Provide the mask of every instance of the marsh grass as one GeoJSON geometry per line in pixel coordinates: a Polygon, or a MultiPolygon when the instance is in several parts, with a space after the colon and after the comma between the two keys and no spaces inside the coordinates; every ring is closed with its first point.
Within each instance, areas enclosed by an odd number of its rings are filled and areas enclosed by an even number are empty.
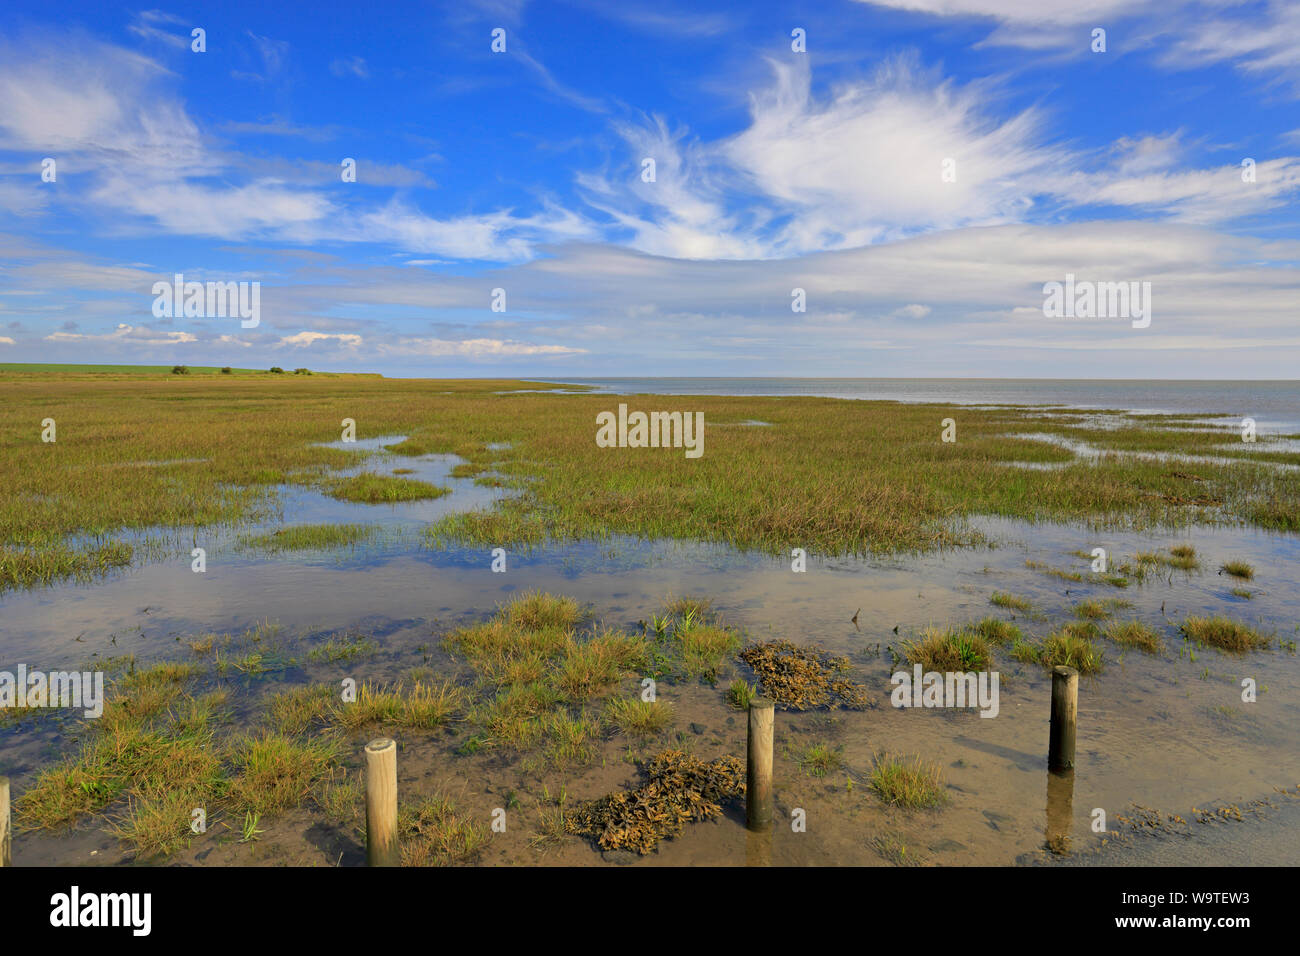
{"type": "Polygon", "coordinates": [[[684,626],[680,624],[673,630],[673,639],[686,675],[692,677],[712,675],[733,655],[740,646],[742,640],[739,634],[729,629],[712,624],[699,624],[684,626]]]}
{"type": "Polygon", "coordinates": [[[949,801],[937,766],[922,762],[918,755],[909,760],[903,757],[882,752],[876,756],[869,778],[869,786],[885,804],[911,810],[939,808],[949,801]]]}
{"type": "Polygon", "coordinates": [[[231,757],[237,775],[230,783],[229,798],[236,811],[257,814],[275,813],[296,806],[306,799],[341,754],[341,744],[330,738],[320,737],[306,740],[263,731],[236,743],[231,757]]]}
{"type": "Polygon", "coordinates": [[[1242,653],[1253,650],[1267,649],[1270,644],[1270,637],[1261,634],[1255,629],[1247,625],[1223,616],[1211,616],[1207,617],[1191,616],[1184,620],[1180,628],[1188,639],[1202,645],[1207,645],[1232,653],[1242,653]]]}
{"type": "Polygon", "coordinates": [[[402,683],[386,686],[364,682],[357,690],[355,701],[342,701],[334,693],[328,709],[319,712],[321,703],[313,697],[299,705],[287,705],[293,717],[306,716],[308,720],[322,719],[348,733],[354,733],[368,727],[388,725],[416,730],[432,730],[460,717],[469,704],[465,690],[449,681],[428,684],[416,682],[407,690],[402,683]]]}
{"type": "Polygon", "coordinates": [[[206,656],[212,653],[216,644],[217,636],[213,634],[205,634],[195,638],[185,640],[186,645],[190,648],[191,652],[198,656],[206,656]]]}
{"type": "Polygon", "coordinates": [[[528,631],[547,631],[551,629],[570,631],[583,621],[585,614],[579,603],[570,597],[533,590],[522,595],[505,606],[497,617],[513,628],[521,628],[528,631]]]}
{"type": "Polygon", "coordinates": [[[1002,592],[994,592],[989,601],[994,605],[1002,608],[1024,612],[1028,612],[1032,607],[1031,602],[1027,599],[1014,595],[1002,592]]]}
{"type": "Polygon", "coordinates": [[[412,439],[407,439],[398,443],[383,445],[384,449],[399,455],[414,457],[420,457],[429,454],[432,450],[428,444],[412,439]]]}
{"type": "Polygon", "coordinates": [[[210,796],[202,792],[183,790],[168,790],[157,793],[130,797],[126,814],[111,824],[107,832],[131,846],[139,859],[146,859],[168,856],[189,846],[194,836],[191,828],[193,809],[202,806],[210,796]]]}
{"type": "Polygon", "coordinates": [[[704,622],[716,620],[716,616],[710,599],[696,596],[684,596],[670,599],[665,610],[668,616],[680,620],[704,622]]]}
{"type": "Polygon", "coordinates": [[[871,845],[882,858],[896,866],[920,866],[925,859],[914,851],[909,851],[901,834],[886,834],[872,837],[871,845]]]}
{"type": "Polygon", "coordinates": [[[1246,580],[1253,580],[1254,576],[1254,569],[1249,563],[1239,560],[1231,560],[1222,565],[1221,570],[1230,576],[1246,580]]]}
{"type": "MultiPolygon", "coordinates": [[[[1039,571],[1059,579],[1077,583],[1084,581],[1084,576],[1077,572],[1066,571],[1052,567],[1043,563],[1031,560],[1026,560],[1025,565],[1029,569],[1039,571]]],[[[994,601],[991,603],[998,603],[994,601]]]]}
{"type": "Polygon", "coordinates": [[[84,582],[100,578],[114,570],[130,567],[134,556],[134,549],[128,544],[115,540],[78,549],[59,543],[46,544],[34,547],[16,547],[0,544],[0,594],[7,590],[50,586],[69,579],[84,582]]]}
{"type": "Polygon", "coordinates": [[[647,660],[645,644],[641,638],[626,634],[609,632],[582,642],[569,640],[556,666],[555,681],[560,692],[568,701],[579,704],[607,693],[627,674],[640,668],[647,660]]]}
{"type": "Polygon", "coordinates": [[[637,698],[618,697],[608,700],[603,718],[617,733],[625,736],[646,739],[661,735],[671,728],[677,718],[672,705],[665,701],[648,702],[637,698]]]}
{"type": "Polygon", "coordinates": [[[399,808],[398,827],[402,865],[410,867],[445,866],[469,861],[487,845],[491,838],[491,832],[487,826],[470,820],[462,816],[451,801],[437,795],[424,797],[414,804],[404,804],[399,808]]]}
{"type": "Polygon", "coordinates": [[[228,708],[230,701],[230,692],[224,687],[194,696],[186,695],[171,707],[168,714],[168,722],[170,730],[173,734],[184,737],[193,734],[198,734],[230,720],[231,714],[228,708]]]}
{"type": "Polygon", "coordinates": [[[318,726],[324,726],[328,721],[331,710],[338,695],[334,688],[327,685],[311,685],[291,688],[271,696],[266,709],[266,720],[275,731],[284,736],[296,736],[318,726]]]}
{"type": "Polygon", "coordinates": [[[808,746],[798,753],[796,759],[802,771],[806,774],[813,777],[824,777],[831,772],[841,767],[843,763],[841,749],[826,743],[816,743],[808,746]]]}
{"type": "Polygon", "coordinates": [[[728,688],[727,697],[728,702],[735,710],[747,711],[751,702],[758,697],[758,691],[756,686],[747,682],[742,678],[736,678],[728,688]]]}
{"type": "Polygon", "coordinates": [[[343,661],[352,661],[360,658],[372,656],[378,652],[379,646],[374,640],[356,632],[348,632],[344,634],[332,636],[328,641],[313,648],[308,654],[308,659],[313,662],[324,663],[337,663],[343,661]]]}
{"type": "Polygon", "coordinates": [[[1106,639],[1123,646],[1136,647],[1148,654],[1159,654],[1162,647],[1162,642],[1158,633],[1148,626],[1136,620],[1108,624],[1104,632],[1106,639]]]}
{"type": "Polygon", "coordinates": [[[555,710],[543,717],[541,723],[543,738],[542,757],[550,765],[563,769],[585,766],[591,762],[596,755],[601,729],[599,720],[583,712],[575,716],[564,710],[555,710]]]}
{"type": "Polygon", "coordinates": [[[477,731],[459,746],[461,755],[499,746],[525,754],[537,750],[545,764],[562,767],[579,766],[595,758],[600,737],[602,711],[605,724],[621,735],[645,738],[664,732],[674,721],[673,709],[664,702],[652,704],[618,695],[615,691],[645,673],[697,674],[720,666],[739,646],[740,636],[715,624],[702,622],[702,607],[680,605],[655,618],[659,625],[643,635],[609,628],[590,621],[588,612],[572,598],[533,590],[499,607],[489,620],[452,629],[442,640],[445,648],[468,663],[476,678],[477,698],[467,706],[468,718],[477,731]]]}
{"type": "Polygon", "coordinates": [[[1043,653],[1042,644],[1022,639],[1015,639],[1009,650],[1010,656],[1014,659],[1023,663],[1039,664],[1043,653]]]}
{"type": "Polygon", "coordinates": [[[399,722],[401,726],[414,729],[428,730],[440,727],[458,718],[466,704],[467,696],[464,690],[448,681],[426,683],[416,681],[404,699],[403,711],[399,722]]]}
{"type": "Polygon", "coordinates": [[[246,629],[241,634],[206,634],[188,643],[189,649],[198,656],[212,655],[214,671],[224,678],[232,672],[249,677],[259,677],[270,672],[285,670],[293,664],[281,639],[279,625],[266,620],[246,629]]]}
{"type": "MultiPolygon", "coordinates": [[[[167,857],[190,845],[193,809],[202,806],[211,821],[226,813],[252,827],[245,840],[256,839],[261,818],[301,805],[335,773],[343,742],[331,731],[336,705],[330,687],[291,688],[266,700],[263,712],[264,729],[238,734],[231,725],[231,688],[221,686],[197,693],[193,684],[204,676],[198,664],[171,661],[138,668],[130,656],[102,663],[110,678],[103,715],[97,720],[82,720],[74,731],[77,748],[61,760],[41,770],[15,803],[16,820],[21,828],[59,830],[103,814],[106,831],[132,849],[140,860],[167,857]]],[[[409,694],[399,694],[398,719],[408,727],[439,726],[461,702],[457,688],[417,684],[409,694]]],[[[246,632],[252,641],[263,641],[276,630],[265,624],[246,632]]],[[[362,687],[365,700],[372,696],[370,687],[362,687]]]]}
{"type": "Polygon", "coordinates": [[[1079,619],[1095,621],[1110,618],[1117,610],[1133,607],[1132,603],[1121,599],[1087,599],[1077,603],[1072,609],[1072,614],[1079,619]]]}
{"type": "Polygon", "coordinates": [[[1143,583],[1153,571],[1163,568],[1170,568],[1190,573],[1200,569],[1200,563],[1193,546],[1184,544],[1171,547],[1167,553],[1159,551],[1137,553],[1131,561],[1121,566],[1121,570],[1143,583]]]}
{"type": "Polygon", "coordinates": [[[537,816],[537,828],[529,841],[530,847],[544,850],[557,845],[562,841],[567,831],[564,807],[562,801],[559,805],[551,807],[542,806],[539,802],[537,816]]]}
{"type": "Polygon", "coordinates": [[[1023,639],[1022,630],[1016,625],[997,618],[987,617],[971,626],[971,630],[986,642],[999,645],[1011,644],[1023,639]]]}
{"type": "MultiPolygon", "coordinates": [[[[151,815],[161,794],[180,791],[214,796],[226,787],[221,757],[214,745],[215,708],[220,698],[192,702],[188,707],[179,703],[188,666],[176,665],[137,671],[115,684],[101,718],[88,724],[79,752],[42,771],[14,806],[20,827],[27,829],[55,829],[72,825],[85,816],[102,812],[127,793],[151,815]]],[[[119,823],[123,833],[136,833],[128,819],[119,823]]],[[[141,818],[140,833],[152,830],[141,818]]]]}
{"type": "Polygon", "coordinates": [[[130,669],[111,683],[100,726],[113,727],[126,724],[139,725],[163,713],[181,697],[186,686],[202,672],[200,666],[191,663],[163,662],[141,669],[130,669]]]}
{"type": "Polygon", "coordinates": [[[1104,665],[1104,654],[1092,639],[1099,630],[1089,622],[1090,627],[1078,627],[1079,622],[1072,622],[1044,640],[1039,655],[1039,663],[1046,667],[1063,666],[1073,667],[1082,675],[1099,673],[1104,665]]]}
{"type": "Polygon", "coordinates": [[[331,770],[317,792],[316,802],[330,823],[345,830],[358,839],[364,838],[364,787],[358,777],[341,774],[331,770]]]}
{"type": "Polygon", "coordinates": [[[482,727],[486,735],[486,743],[508,746],[520,751],[532,749],[540,743],[544,729],[544,718],[555,711],[563,698],[558,690],[542,681],[520,685],[510,685],[500,690],[489,700],[476,706],[471,712],[471,720],[482,727]]]}
{"type": "Polygon", "coordinates": [[[926,628],[917,640],[904,641],[901,645],[902,654],[910,664],[921,664],[926,671],[955,672],[975,672],[987,670],[991,662],[991,656],[987,642],[980,633],[965,630],[926,628]]]}
{"type": "Polygon", "coordinates": [[[373,526],[357,524],[307,524],[288,526],[269,533],[253,536],[245,536],[240,539],[241,547],[275,553],[295,551],[310,551],[353,546],[369,539],[375,534],[377,529],[373,526]]]}
{"type": "Polygon", "coordinates": [[[364,472],[355,476],[338,480],[330,487],[329,494],[338,500],[372,504],[434,499],[451,493],[450,489],[413,479],[383,475],[371,472],[364,472]]]}
{"type": "Polygon", "coordinates": [[[1236,453],[1221,432],[1155,419],[1113,430],[1039,419],[1031,409],[962,409],[963,442],[939,447],[933,440],[933,423],[953,407],[825,399],[692,396],[692,405],[714,423],[761,418],[770,428],[716,428],[706,456],[694,462],[653,448],[602,455],[592,442],[594,414],[607,408],[608,395],[545,394],[555,386],[476,380],[426,382],[357,375],[102,373],[50,368],[40,372],[0,373],[0,400],[8,412],[0,428],[0,587],[40,585],[69,570],[91,575],[120,564],[126,554],[94,556],[97,547],[71,536],[156,528],[188,529],[240,523],[267,510],[273,483],[296,481],[364,501],[396,501],[442,492],[432,486],[379,475],[338,481],[333,473],[355,466],[355,454],[334,446],[339,405],[378,433],[408,435],[399,450],[454,454],[490,469],[522,492],[486,511],[448,517],[430,530],[430,545],[473,544],[523,548],[546,540],[595,539],[612,534],[710,541],[777,554],[798,538],[812,552],[831,555],[921,551],[981,542],[965,519],[981,515],[1126,528],[1181,527],[1196,521],[1243,523],[1275,530],[1300,530],[1300,490],[1290,477],[1254,460],[1200,466],[1196,491],[1165,464],[1110,452],[1145,451],[1236,453]],[[1106,453],[1096,462],[1070,462],[1071,453],[1044,442],[1012,437],[1012,433],[1049,433],[1092,443],[1106,453]],[[38,442],[28,423],[50,415],[61,423],[57,444],[38,442]],[[121,467],[143,461],[162,466],[132,467],[132,494],[119,494],[121,467]],[[1043,472],[1009,467],[1024,461],[1060,461],[1065,467],[1043,472]]]}

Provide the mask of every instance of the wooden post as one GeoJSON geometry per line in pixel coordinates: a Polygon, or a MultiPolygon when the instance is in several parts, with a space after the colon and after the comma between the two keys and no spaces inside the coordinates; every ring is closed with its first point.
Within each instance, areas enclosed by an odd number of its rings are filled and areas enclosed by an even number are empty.
{"type": "Polygon", "coordinates": [[[365,775],[367,864],[371,866],[396,866],[400,864],[400,848],[397,836],[397,801],[396,742],[390,738],[380,738],[371,741],[365,748],[365,775]]]}
{"type": "Polygon", "coordinates": [[[1074,770],[1049,771],[1047,778],[1047,794],[1046,815],[1047,825],[1045,833],[1047,847],[1053,854],[1064,855],[1070,853],[1073,823],[1074,770]]]}
{"type": "Polygon", "coordinates": [[[0,776],[0,867],[7,867],[12,865],[11,852],[11,841],[10,782],[7,777],[0,776]]]}
{"type": "Polygon", "coordinates": [[[748,714],[746,815],[747,828],[752,831],[763,831],[771,828],[773,811],[772,784],[774,720],[774,701],[758,697],[750,702],[748,714]]]}
{"type": "Polygon", "coordinates": [[[1049,769],[1054,771],[1073,770],[1075,763],[1077,708],[1078,674],[1076,669],[1064,666],[1055,666],[1053,670],[1049,749],[1049,769]]]}

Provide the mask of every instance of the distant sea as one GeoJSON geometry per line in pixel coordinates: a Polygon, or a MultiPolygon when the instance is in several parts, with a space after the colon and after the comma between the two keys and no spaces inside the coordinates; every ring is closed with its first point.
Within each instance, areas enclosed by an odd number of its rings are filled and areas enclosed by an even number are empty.
{"type": "Polygon", "coordinates": [[[614,394],[804,396],[928,403],[937,402],[976,405],[1060,405],[1081,409],[1118,409],[1141,413],[1168,413],[1200,415],[1235,420],[1254,418],[1260,433],[1300,433],[1300,381],[1240,381],[981,379],[794,378],[645,378],[580,378],[548,381],[587,385],[614,394]]]}

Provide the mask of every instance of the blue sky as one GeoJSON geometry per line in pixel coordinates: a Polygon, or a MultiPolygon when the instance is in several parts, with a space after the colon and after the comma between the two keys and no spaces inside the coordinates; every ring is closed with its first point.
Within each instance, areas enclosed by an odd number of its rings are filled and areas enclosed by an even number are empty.
{"type": "Polygon", "coordinates": [[[0,33],[0,362],[84,362],[305,367],[433,376],[768,375],[1295,378],[1300,357],[1300,5],[1262,2],[939,0],[746,4],[608,2],[286,5],[235,2],[148,7],[10,0],[0,33]],[[1124,318],[1045,318],[1043,284],[1069,275],[1095,282],[1151,282],[1151,325],[1136,329],[1124,318]],[[152,286],[180,272],[189,280],[260,282],[260,323],[252,329],[229,317],[156,317],[152,286]],[[341,179],[343,159],[356,159],[356,182],[341,179]],[[792,290],[802,288],[807,310],[792,312],[792,290]],[[192,50],[194,27],[204,30],[205,51],[192,50]],[[504,30],[505,52],[493,52],[493,30],[504,30]],[[54,159],[55,181],[42,180],[43,160],[54,159]],[[492,311],[494,290],[504,289],[504,311],[492,311]]]}

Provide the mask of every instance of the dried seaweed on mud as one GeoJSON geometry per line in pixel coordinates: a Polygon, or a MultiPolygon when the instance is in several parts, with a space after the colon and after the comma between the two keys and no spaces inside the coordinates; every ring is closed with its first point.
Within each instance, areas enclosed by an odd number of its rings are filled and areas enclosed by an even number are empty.
{"type": "Polygon", "coordinates": [[[813,649],[797,646],[786,639],[747,646],[739,655],[740,659],[754,670],[761,683],[763,695],[792,710],[802,710],[839,704],[855,709],[868,707],[866,690],[843,676],[851,664],[847,658],[821,653],[813,649]]]}
{"type": "Polygon", "coordinates": [[[730,755],[706,762],[679,751],[666,751],[649,760],[644,767],[648,780],[635,790],[617,792],[579,805],[567,813],[565,819],[566,832],[587,836],[604,849],[633,851],[643,855],[653,851],[661,840],[678,836],[686,824],[719,816],[725,803],[743,797],[745,790],[745,770],[741,760],[730,755]]]}

